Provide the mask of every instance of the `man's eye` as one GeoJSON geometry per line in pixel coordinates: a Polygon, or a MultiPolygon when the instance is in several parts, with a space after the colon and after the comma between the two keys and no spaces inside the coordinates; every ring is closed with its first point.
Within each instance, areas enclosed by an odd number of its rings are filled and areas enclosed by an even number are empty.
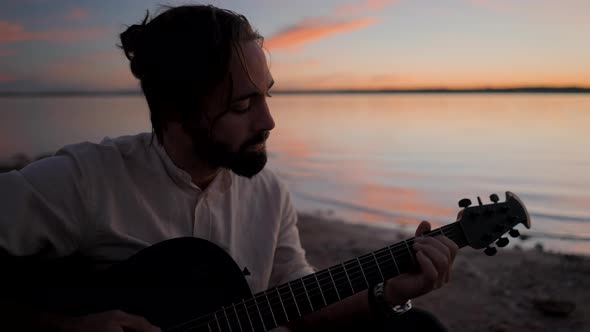
{"type": "Polygon", "coordinates": [[[232,105],[232,110],[237,111],[235,112],[242,113],[247,112],[250,108],[250,101],[249,99],[247,100],[241,101],[232,105]]]}
{"type": "Polygon", "coordinates": [[[250,107],[246,107],[248,108],[237,109],[239,108],[233,108],[233,111],[237,113],[247,113],[250,109],[250,107]]]}

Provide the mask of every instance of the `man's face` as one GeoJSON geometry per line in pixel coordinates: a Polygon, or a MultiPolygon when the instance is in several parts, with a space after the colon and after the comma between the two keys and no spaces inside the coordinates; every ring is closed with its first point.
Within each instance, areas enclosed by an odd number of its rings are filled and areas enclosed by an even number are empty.
{"type": "Polygon", "coordinates": [[[202,122],[199,129],[193,130],[189,133],[193,139],[194,152],[197,158],[205,161],[214,167],[222,167],[230,169],[235,173],[249,178],[261,171],[265,166],[267,159],[265,142],[275,125],[266,102],[267,95],[274,82],[267,66],[265,55],[261,47],[254,41],[242,42],[243,64],[235,50],[230,61],[230,69],[232,80],[232,94],[229,104],[229,111],[226,112],[229,82],[215,91],[207,102],[203,113],[206,117],[202,122]],[[213,121],[213,126],[209,137],[208,129],[213,121]]]}

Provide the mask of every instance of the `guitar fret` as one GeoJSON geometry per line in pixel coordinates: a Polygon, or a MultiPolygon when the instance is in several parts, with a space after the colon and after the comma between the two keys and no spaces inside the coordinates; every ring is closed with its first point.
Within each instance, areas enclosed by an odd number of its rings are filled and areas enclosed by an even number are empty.
{"type": "Polygon", "coordinates": [[[345,274],[346,278],[347,278],[350,285],[351,289],[354,295],[355,292],[356,293],[353,286],[347,271],[345,265],[344,267],[344,263],[342,263],[343,270],[345,274]]]}
{"type": "Polygon", "coordinates": [[[288,287],[289,285],[290,292],[293,298],[295,305],[296,306],[299,317],[303,316],[302,315],[299,308],[297,301],[297,300],[291,286],[290,282],[288,282],[288,287]]]}
{"type": "Polygon", "coordinates": [[[232,306],[234,310],[236,317],[236,319],[238,323],[240,330],[241,331],[243,331],[238,313],[234,304],[232,304],[232,306]]]}
{"type": "Polygon", "coordinates": [[[222,331],[217,315],[216,311],[214,314],[215,320],[219,329],[219,331],[222,331]]]}
{"type": "Polygon", "coordinates": [[[256,306],[257,310],[261,320],[262,325],[265,331],[267,330],[266,326],[265,325],[264,320],[261,313],[260,309],[256,300],[256,297],[254,297],[254,302],[256,306]]]}
{"type": "Polygon", "coordinates": [[[225,307],[222,307],[223,312],[227,322],[230,332],[232,332],[231,324],[230,324],[229,320],[225,307]]]}
{"type": "Polygon", "coordinates": [[[249,313],[245,303],[245,300],[243,300],[242,303],[244,307],[248,320],[252,330],[253,331],[255,330],[249,313]]]}
{"type": "Polygon", "coordinates": [[[356,260],[359,265],[359,267],[365,281],[367,287],[369,287],[369,283],[364,272],[364,270],[360,261],[358,257],[357,256],[356,260]]]}
{"type": "Polygon", "coordinates": [[[398,276],[399,274],[400,276],[401,272],[399,268],[396,260],[394,256],[390,246],[389,245],[388,250],[392,258],[396,268],[398,276]]]}
{"type": "Polygon", "coordinates": [[[307,298],[310,305],[311,311],[312,311],[316,310],[314,309],[310,298],[306,288],[305,286],[305,282],[304,282],[303,278],[299,279],[301,280],[304,290],[304,292],[307,298]]]}
{"type": "Polygon", "coordinates": [[[271,306],[270,301],[268,297],[267,292],[264,292],[264,294],[269,305],[270,312],[273,319],[273,321],[276,327],[277,326],[278,326],[277,322],[275,318],[274,311],[273,313],[272,304],[271,306]]]}
{"type": "Polygon", "coordinates": [[[320,293],[324,302],[324,305],[326,306],[329,304],[326,301],[325,297],[324,296],[321,284],[320,285],[318,278],[317,279],[317,274],[318,273],[314,274],[314,276],[317,282],[319,287],[320,293]]]}
{"type": "Polygon", "coordinates": [[[328,268],[328,272],[332,281],[335,290],[339,301],[341,300],[341,297],[338,290],[338,287],[337,287],[331,272],[331,270],[332,269],[328,268]]]}
{"type": "Polygon", "coordinates": [[[374,252],[372,252],[372,255],[375,261],[380,275],[382,280],[384,281],[385,279],[381,270],[380,265],[374,252]]]}
{"type": "Polygon", "coordinates": [[[416,265],[416,261],[415,263],[412,252],[406,240],[403,241],[407,248],[410,255],[410,257],[412,261],[413,265],[416,265]]]}
{"type": "Polygon", "coordinates": [[[285,307],[283,302],[281,296],[279,289],[277,287],[276,291],[283,310],[285,314],[285,317],[288,323],[290,320],[285,307]]]}

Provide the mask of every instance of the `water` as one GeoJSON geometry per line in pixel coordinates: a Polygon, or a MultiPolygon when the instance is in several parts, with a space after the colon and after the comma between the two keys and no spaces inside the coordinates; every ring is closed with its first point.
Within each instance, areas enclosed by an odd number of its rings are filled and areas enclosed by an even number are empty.
{"type": "MultiPolygon", "coordinates": [[[[490,193],[498,193],[503,201],[505,191],[513,191],[524,201],[532,217],[533,229],[520,231],[532,237],[525,241],[513,240],[512,244],[529,247],[539,243],[550,250],[590,254],[590,152],[590,95],[490,94],[405,94],[399,95],[275,95],[269,102],[277,125],[269,140],[270,166],[287,182],[298,210],[353,222],[377,224],[410,230],[421,220],[426,219],[438,226],[454,221],[459,210],[456,202],[465,196],[475,202],[478,195],[487,203],[490,193]]],[[[143,97],[75,98],[0,98],[0,160],[21,152],[32,155],[53,151],[65,144],[82,141],[100,141],[103,137],[137,133],[150,130],[147,107],[143,97]]]]}

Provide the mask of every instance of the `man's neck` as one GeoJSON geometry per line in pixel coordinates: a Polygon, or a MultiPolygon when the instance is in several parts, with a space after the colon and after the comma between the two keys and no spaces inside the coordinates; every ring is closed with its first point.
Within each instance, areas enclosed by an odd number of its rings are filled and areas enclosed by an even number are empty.
{"type": "Polygon", "coordinates": [[[212,167],[208,165],[201,160],[197,159],[192,152],[192,147],[181,144],[181,141],[176,140],[173,143],[171,139],[164,139],[164,143],[163,145],[166,152],[175,165],[189,174],[193,183],[204,191],[211,183],[222,169],[219,167],[212,167]]]}

